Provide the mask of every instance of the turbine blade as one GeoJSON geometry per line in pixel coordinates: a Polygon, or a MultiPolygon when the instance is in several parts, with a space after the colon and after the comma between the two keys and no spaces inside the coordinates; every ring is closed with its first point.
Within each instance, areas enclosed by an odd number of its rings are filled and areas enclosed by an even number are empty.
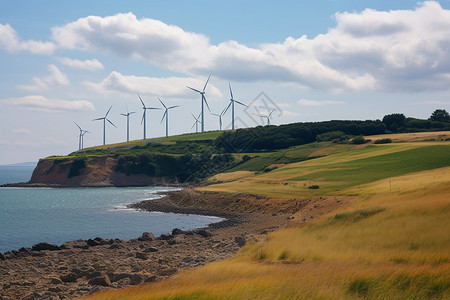
{"type": "Polygon", "coordinates": [[[103,117],[101,118],[94,119],[91,121],[101,120],[105,119],[103,117]]]}
{"type": "Polygon", "coordinates": [[[203,93],[204,92],[210,79],[211,75],[210,74],[207,80],[203,89],[203,93]]]}
{"type": "Polygon", "coordinates": [[[160,110],[161,108],[150,107],[146,107],[146,109],[156,109],[160,110]]]}
{"type": "Polygon", "coordinates": [[[268,116],[270,117],[271,115],[275,110],[274,108],[269,114],[268,116]]]}
{"type": "Polygon", "coordinates": [[[111,105],[106,114],[105,117],[106,118],[110,111],[112,107],[112,105],[111,105]]]}
{"type": "Polygon", "coordinates": [[[132,114],[137,112],[130,112],[127,114],[132,114]]]}
{"type": "Polygon", "coordinates": [[[206,105],[209,111],[211,111],[205,96],[203,95],[202,95],[206,105]]]}
{"type": "Polygon", "coordinates": [[[199,93],[203,93],[202,92],[198,90],[188,86],[186,87],[188,88],[199,93]]]}
{"type": "Polygon", "coordinates": [[[77,127],[81,130],[82,130],[80,126],[75,122],[74,122],[77,127]]]}
{"type": "Polygon", "coordinates": [[[166,116],[167,112],[167,108],[165,112],[166,113],[164,113],[160,123],[161,124],[166,116]]]}
{"type": "Polygon", "coordinates": [[[164,107],[165,108],[167,108],[165,105],[159,97],[157,97],[158,99],[164,107]]]}
{"type": "Polygon", "coordinates": [[[137,94],[144,108],[145,110],[145,105],[142,99],[139,94],[137,94]]]}
{"type": "Polygon", "coordinates": [[[121,113],[121,115],[126,116],[130,115],[129,114],[125,114],[121,113]]]}
{"type": "Polygon", "coordinates": [[[108,122],[116,128],[117,128],[116,125],[115,125],[108,119],[106,119],[108,122]]]}
{"type": "Polygon", "coordinates": [[[236,100],[233,101],[235,102],[246,107],[249,107],[247,105],[243,103],[236,100]]]}
{"type": "Polygon", "coordinates": [[[221,116],[219,114],[212,113],[210,114],[217,116],[221,116]]]}
{"type": "Polygon", "coordinates": [[[141,125],[143,123],[145,116],[145,109],[141,120],[141,125]]]}
{"type": "Polygon", "coordinates": [[[172,106],[166,109],[171,109],[181,106],[179,105],[175,105],[177,106],[172,106]]]}
{"type": "Polygon", "coordinates": [[[229,86],[231,98],[233,101],[233,96],[231,86],[231,85],[229,82],[229,86]]]}
{"type": "Polygon", "coordinates": [[[224,111],[224,114],[227,112],[230,107],[232,103],[232,102],[231,100],[229,104],[224,111]]]}

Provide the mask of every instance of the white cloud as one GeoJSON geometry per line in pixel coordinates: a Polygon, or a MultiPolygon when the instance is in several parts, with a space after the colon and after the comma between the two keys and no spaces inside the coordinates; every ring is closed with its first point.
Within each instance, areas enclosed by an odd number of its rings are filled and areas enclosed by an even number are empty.
{"type": "Polygon", "coordinates": [[[53,53],[56,48],[55,44],[51,42],[34,41],[32,40],[24,41],[20,41],[16,31],[8,24],[4,25],[0,23],[0,49],[3,49],[9,52],[27,51],[36,54],[40,54],[49,55],[53,53]]]}
{"type": "Polygon", "coordinates": [[[35,83],[32,85],[20,85],[19,87],[25,90],[32,91],[38,91],[47,90],[53,87],[64,85],[68,85],[69,81],[66,74],[62,73],[55,65],[49,65],[48,69],[50,73],[48,76],[41,78],[37,77],[33,77],[32,81],[35,83]]]}
{"type": "Polygon", "coordinates": [[[104,68],[103,64],[95,58],[90,60],[84,60],[84,61],[76,59],[72,59],[65,57],[59,59],[61,63],[70,67],[74,68],[83,69],[91,71],[94,71],[103,70],[104,68]]]}
{"type": "Polygon", "coordinates": [[[341,104],[344,102],[329,100],[314,100],[306,99],[302,99],[297,101],[297,103],[302,106],[321,106],[330,105],[341,104]]]}
{"type": "Polygon", "coordinates": [[[450,10],[443,9],[436,1],[426,1],[419,4],[417,8],[409,10],[378,11],[367,9],[359,13],[353,12],[336,13],[337,24],[326,33],[310,38],[303,36],[298,38],[288,37],[281,43],[263,44],[257,47],[251,48],[233,41],[227,41],[213,46],[205,35],[185,31],[181,28],[148,18],[137,19],[132,13],[122,14],[107,17],[89,16],[53,29],[53,38],[61,48],[76,49],[91,51],[109,51],[121,57],[140,59],[175,71],[193,75],[206,75],[210,73],[218,77],[249,82],[263,80],[294,83],[300,87],[337,92],[348,91],[375,90],[392,91],[448,90],[450,85],[450,10]]]}
{"type": "Polygon", "coordinates": [[[19,98],[12,98],[1,100],[0,99],[0,103],[18,106],[22,108],[30,110],[50,112],[67,111],[91,111],[95,109],[93,104],[89,101],[85,100],[70,100],[48,99],[43,96],[37,95],[32,95],[19,98]]]}
{"type": "Polygon", "coordinates": [[[12,132],[18,134],[24,134],[28,135],[31,134],[30,130],[29,130],[25,128],[15,128],[17,129],[12,129],[12,132]]]}
{"type": "MultiPolygon", "coordinates": [[[[192,98],[196,97],[195,93],[185,87],[190,86],[197,89],[202,89],[205,83],[206,79],[202,80],[193,78],[177,77],[156,78],[148,77],[141,77],[129,75],[124,75],[116,71],[113,71],[102,81],[98,83],[90,82],[84,82],[85,85],[90,87],[100,93],[105,94],[113,92],[131,93],[134,94],[138,93],[147,95],[172,98],[192,98]]],[[[222,96],[222,94],[210,81],[207,86],[206,93],[207,98],[218,98],[222,96]]]]}

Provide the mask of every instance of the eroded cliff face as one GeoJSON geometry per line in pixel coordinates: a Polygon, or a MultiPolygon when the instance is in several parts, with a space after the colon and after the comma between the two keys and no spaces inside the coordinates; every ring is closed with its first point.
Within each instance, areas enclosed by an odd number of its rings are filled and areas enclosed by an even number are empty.
{"type": "Polygon", "coordinates": [[[80,174],[69,178],[70,169],[72,165],[72,161],[64,161],[52,159],[41,159],[33,172],[31,179],[27,184],[36,185],[48,185],[74,187],[97,187],[120,186],[137,186],[160,185],[172,184],[171,180],[160,177],[150,177],[143,174],[128,175],[121,173],[115,172],[114,169],[117,163],[116,159],[109,157],[103,157],[99,158],[91,158],[86,161],[86,167],[79,169],[80,174]]]}

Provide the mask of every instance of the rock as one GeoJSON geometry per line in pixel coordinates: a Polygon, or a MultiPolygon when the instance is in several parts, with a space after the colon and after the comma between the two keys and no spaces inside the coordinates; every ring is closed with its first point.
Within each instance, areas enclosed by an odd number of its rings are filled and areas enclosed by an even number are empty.
{"type": "Polygon", "coordinates": [[[98,241],[92,239],[88,239],[86,243],[88,246],[92,247],[101,245],[102,244],[98,241]]]}
{"type": "Polygon", "coordinates": [[[148,255],[145,253],[141,252],[137,252],[136,254],[136,258],[143,259],[141,260],[146,260],[148,259],[148,255]]]}
{"type": "Polygon", "coordinates": [[[118,244],[113,244],[107,249],[119,249],[124,248],[124,247],[118,244]]]}
{"type": "Polygon", "coordinates": [[[59,278],[64,282],[76,282],[78,278],[77,274],[73,273],[69,273],[69,274],[62,276],[59,278]]]}
{"type": "Polygon", "coordinates": [[[154,247],[150,247],[146,249],[145,248],[144,252],[157,252],[160,250],[158,248],[154,247]]]}
{"type": "Polygon", "coordinates": [[[33,245],[31,250],[34,251],[50,250],[51,251],[61,250],[62,249],[58,246],[54,244],[51,244],[46,242],[43,242],[33,245]]]}
{"type": "Polygon", "coordinates": [[[86,275],[86,279],[93,279],[91,278],[99,277],[103,276],[103,273],[99,271],[92,271],[94,272],[90,272],[86,275]]]}
{"type": "Polygon", "coordinates": [[[145,232],[137,239],[140,241],[151,241],[155,240],[155,239],[154,235],[150,232],[145,232]]]}
{"type": "Polygon", "coordinates": [[[6,258],[1,252],[0,255],[0,260],[6,260],[6,258]]]}
{"type": "Polygon", "coordinates": [[[133,274],[127,273],[120,273],[116,274],[113,274],[109,275],[110,281],[113,282],[119,281],[125,278],[131,278],[133,274]]]}
{"type": "Polygon", "coordinates": [[[93,239],[102,245],[113,244],[114,242],[114,240],[112,239],[105,239],[98,237],[97,237],[93,239]]]}
{"type": "Polygon", "coordinates": [[[235,237],[235,242],[237,243],[239,247],[243,247],[246,243],[246,242],[245,238],[238,236],[239,237],[235,237]]]}
{"type": "Polygon", "coordinates": [[[131,282],[129,282],[133,285],[136,285],[142,282],[143,280],[143,279],[142,275],[138,274],[133,274],[130,278],[131,282]]]}
{"type": "Polygon", "coordinates": [[[168,242],[169,245],[179,244],[184,242],[184,237],[182,234],[181,236],[177,236],[170,240],[168,242]]]}
{"type": "Polygon", "coordinates": [[[172,235],[186,234],[185,233],[183,230],[176,228],[172,230],[172,235]]]}
{"type": "Polygon", "coordinates": [[[204,229],[196,229],[198,230],[193,231],[197,234],[205,238],[212,236],[212,234],[208,231],[204,229]]]}
{"type": "Polygon", "coordinates": [[[178,272],[178,269],[176,268],[165,268],[167,269],[163,269],[159,270],[157,274],[160,276],[169,276],[174,274],[178,272]]]}
{"type": "Polygon", "coordinates": [[[62,284],[63,282],[63,281],[57,278],[51,278],[50,283],[53,284],[62,284]]]}
{"type": "Polygon", "coordinates": [[[144,282],[148,283],[152,282],[156,282],[158,279],[159,278],[155,275],[154,275],[152,276],[151,276],[146,279],[145,280],[144,282]]]}
{"type": "Polygon", "coordinates": [[[170,234],[161,234],[161,237],[160,235],[159,239],[164,240],[170,240],[173,236],[170,234]]]}
{"type": "Polygon", "coordinates": [[[88,284],[93,285],[106,286],[110,286],[111,284],[111,282],[108,276],[106,275],[104,275],[100,277],[95,277],[89,280],[88,284]]]}

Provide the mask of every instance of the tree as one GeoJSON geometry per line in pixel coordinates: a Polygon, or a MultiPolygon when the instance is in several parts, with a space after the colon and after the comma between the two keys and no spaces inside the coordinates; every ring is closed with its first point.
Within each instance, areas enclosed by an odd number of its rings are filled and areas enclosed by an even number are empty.
{"type": "Polygon", "coordinates": [[[404,114],[399,113],[395,113],[393,114],[385,115],[383,118],[382,122],[385,124],[388,129],[394,132],[396,132],[398,128],[403,127],[405,124],[406,118],[404,115],[404,114]]]}
{"type": "Polygon", "coordinates": [[[436,109],[432,114],[429,119],[429,120],[433,121],[446,122],[450,122],[450,116],[448,112],[444,109],[436,109]]]}

